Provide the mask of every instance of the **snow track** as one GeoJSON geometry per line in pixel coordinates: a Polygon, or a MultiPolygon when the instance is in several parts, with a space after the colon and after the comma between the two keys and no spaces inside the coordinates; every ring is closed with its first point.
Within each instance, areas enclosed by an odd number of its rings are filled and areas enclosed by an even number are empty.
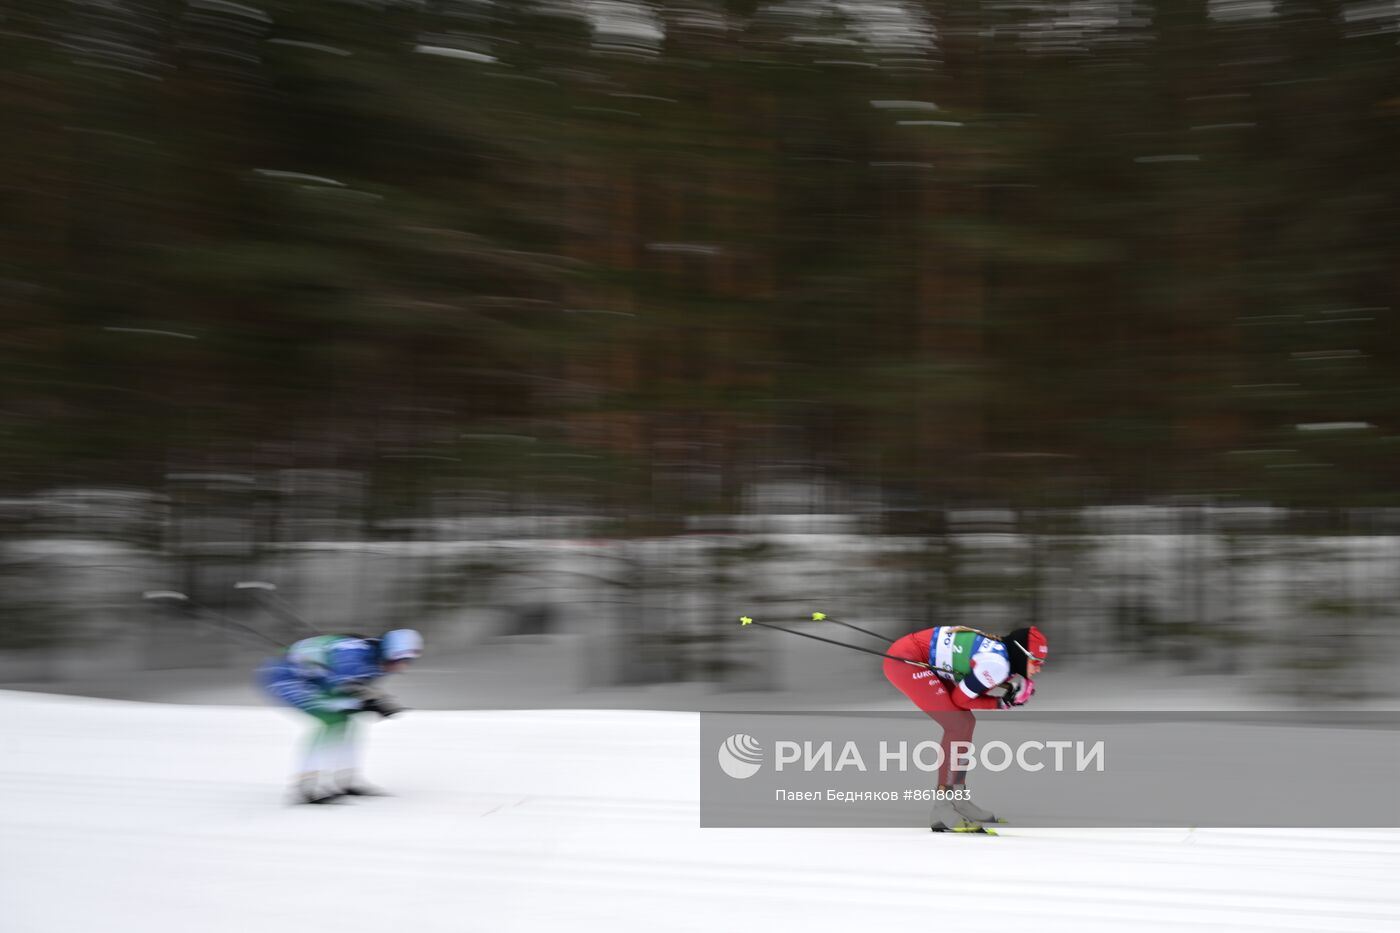
{"type": "Polygon", "coordinates": [[[1004,830],[1000,838],[930,834],[921,830],[747,830],[698,828],[698,717],[694,714],[623,711],[417,712],[369,728],[367,773],[399,796],[323,807],[286,807],[282,794],[299,724],[272,709],[157,705],[0,692],[0,928],[7,933],[159,933],[457,931],[716,931],[780,928],[847,933],[876,924],[944,925],[958,920],[939,911],[963,893],[990,891],[1007,913],[994,921],[1053,931],[1282,930],[1400,931],[1400,830],[1004,830]]]}

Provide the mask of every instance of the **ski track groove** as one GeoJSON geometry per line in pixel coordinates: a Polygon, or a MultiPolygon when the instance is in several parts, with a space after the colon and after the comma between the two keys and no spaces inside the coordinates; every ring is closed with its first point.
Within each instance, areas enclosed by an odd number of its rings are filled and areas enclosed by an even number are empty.
{"type": "MultiPolygon", "coordinates": [[[[536,874],[549,877],[551,885],[596,892],[605,888],[622,894],[639,890],[669,898],[741,897],[841,904],[866,902],[875,895],[883,906],[916,909],[927,904],[927,893],[919,888],[931,880],[923,873],[858,877],[858,890],[849,890],[850,872],[793,870],[676,862],[661,864],[652,859],[583,855],[561,856],[535,851],[508,851],[493,847],[476,848],[460,845],[426,847],[421,845],[380,846],[373,856],[351,861],[338,857],[340,873],[363,873],[368,881],[382,869],[379,857],[389,853],[398,872],[410,869],[416,879],[435,877],[449,883],[468,870],[475,884],[529,885],[536,874]],[[442,856],[455,857],[446,865],[442,856]]],[[[1254,918],[1261,907],[1271,906],[1265,894],[1226,894],[1201,888],[1176,890],[1166,895],[1145,886],[1097,883],[1091,887],[1099,902],[1089,908],[1103,919],[1129,919],[1141,913],[1123,913],[1115,908],[1130,905],[1134,911],[1149,911],[1161,921],[1163,915],[1232,912],[1232,928],[1317,929],[1321,920],[1400,922],[1400,911],[1376,911],[1353,905],[1344,897],[1308,896],[1306,904],[1295,898],[1286,917],[1254,918]]],[[[214,867],[243,864],[254,855],[260,864],[291,868],[327,855],[324,845],[279,840],[273,853],[262,840],[215,840],[205,835],[164,833],[149,841],[148,852],[166,855],[186,866],[199,862],[214,867]],[[170,851],[178,840],[180,852],[170,851]]],[[[1048,905],[1078,901],[1079,896],[1052,885],[1021,881],[1017,886],[1018,896],[1048,905]]],[[[99,834],[118,837],[137,835],[139,831],[108,829],[99,834]]],[[[53,827],[26,826],[37,834],[52,834],[53,827]]],[[[74,836],[94,834],[91,827],[70,829],[74,836]]],[[[1194,925],[1199,921],[1183,915],[1179,923],[1194,925]]]]}

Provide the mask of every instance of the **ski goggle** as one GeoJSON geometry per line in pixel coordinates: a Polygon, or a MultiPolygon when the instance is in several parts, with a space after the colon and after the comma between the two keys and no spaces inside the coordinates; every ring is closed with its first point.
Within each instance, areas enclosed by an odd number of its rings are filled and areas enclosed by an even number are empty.
{"type": "Polygon", "coordinates": [[[1029,659],[1042,663],[1045,663],[1048,656],[1044,655],[1038,655],[1034,654],[1027,648],[1018,641],[1012,641],[1029,659]]]}

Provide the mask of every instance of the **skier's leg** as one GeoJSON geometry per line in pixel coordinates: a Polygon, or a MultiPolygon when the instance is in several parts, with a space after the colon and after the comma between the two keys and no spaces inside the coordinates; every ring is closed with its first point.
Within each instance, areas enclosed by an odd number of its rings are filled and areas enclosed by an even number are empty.
{"type": "Polygon", "coordinates": [[[322,782],[323,773],[328,775],[333,771],[349,718],[348,713],[341,711],[303,710],[317,721],[304,746],[300,768],[296,778],[297,794],[304,803],[326,803],[341,796],[339,792],[327,788],[322,782]]]}
{"type": "Polygon", "coordinates": [[[946,708],[939,710],[927,710],[928,714],[939,724],[943,732],[942,745],[944,753],[943,762],[939,770],[939,786],[961,785],[965,783],[966,770],[956,768],[958,753],[968,750],[976,723],[974,715],[969,711],[958,709],[953,703],[945,688],[943,698],[947,704],[946,708]],[[955,743],[961,743],[961,748],[955,748],[955,743]]]}
{"type": "Polygon", "coordinates": [[[356,752],[355,745],[357,732],[353,719],[348,719],[336,745],[334,764],[338,786],[343,789],[354,782],[356,767],[356,752]]]}
{"type": "Polygon", "coordinates": [[[950,696],[945,689],[950,709],[929,712],[930,717],[939,723],[943,730],[942,747],[944,752],[943,763],[939,773],[939,789],[952,791],[956,795],[952,801],[953,808],[966,819],[980,823],[1001,822],[995,814],[973,802],[966,786],[966,770],[958,767],[958,753],[970,751],[976,720],[972,712],[954,707],[950,696]]]}
{"type": "Polygon", "coordinates": [[[359,773],[358,760],[358,736],[361,730],[350,717],[347,721],[340,741],[337,746],[334,764],[336,776],[336,786],[340,794],[350,796],[391,796],[388,792],[363,780],[359,773]]]}
{"type": "MultiPolygon", "coordinates": [[[[891,683],[940,726],[943,732],[941,743],[943,753],[938,774],[938,787],[942,790],[964,790],[965,771],[954,770],[954,743],[970,743],[976,722],[973,713],[955,706],[947,684],[931,670],[888,659],[884,663],[884,673],[891,683]]],[[[995,821],[995,816],[968,801],[942,800],[935,805],[930,826],[937,831],[979,831],[983,821],[995,821]]],[[[902,639],[893,645],[887,653],[899,657],[911,656],[912,646],[902,639]]]]}

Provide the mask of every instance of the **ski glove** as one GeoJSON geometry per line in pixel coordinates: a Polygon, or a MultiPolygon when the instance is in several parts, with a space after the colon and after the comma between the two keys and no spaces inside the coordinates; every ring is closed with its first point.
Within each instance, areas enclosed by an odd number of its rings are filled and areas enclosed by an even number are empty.
{"type": "Polygon", "coordinates": [[[385,695],[379,695],[363,701],[360,707],[361,711],[376,713],[384,718],[388,718],[404,711],[405,707],[401,706],[392,698],[385,695]]]}
{"type": "Polygon", "coordinates": [[[391,697],[379,690],[371,684],[365,683],[356,683],[348,686],[346,691],[354,700],[357,711],[376,713],[382,717],[387,718],[404,711],[404,707],[391,697]]]}
{"type": "Polygon", "coordinates": [[[1007,692],[999,702],[999,707],[1004,709],[1023,706],[1031,699],[1035,691],[1034,681],[1029,678],[1023,678],[1019,688],[1014,688],[1010,682],[1007,686],[1007,692]]]}

